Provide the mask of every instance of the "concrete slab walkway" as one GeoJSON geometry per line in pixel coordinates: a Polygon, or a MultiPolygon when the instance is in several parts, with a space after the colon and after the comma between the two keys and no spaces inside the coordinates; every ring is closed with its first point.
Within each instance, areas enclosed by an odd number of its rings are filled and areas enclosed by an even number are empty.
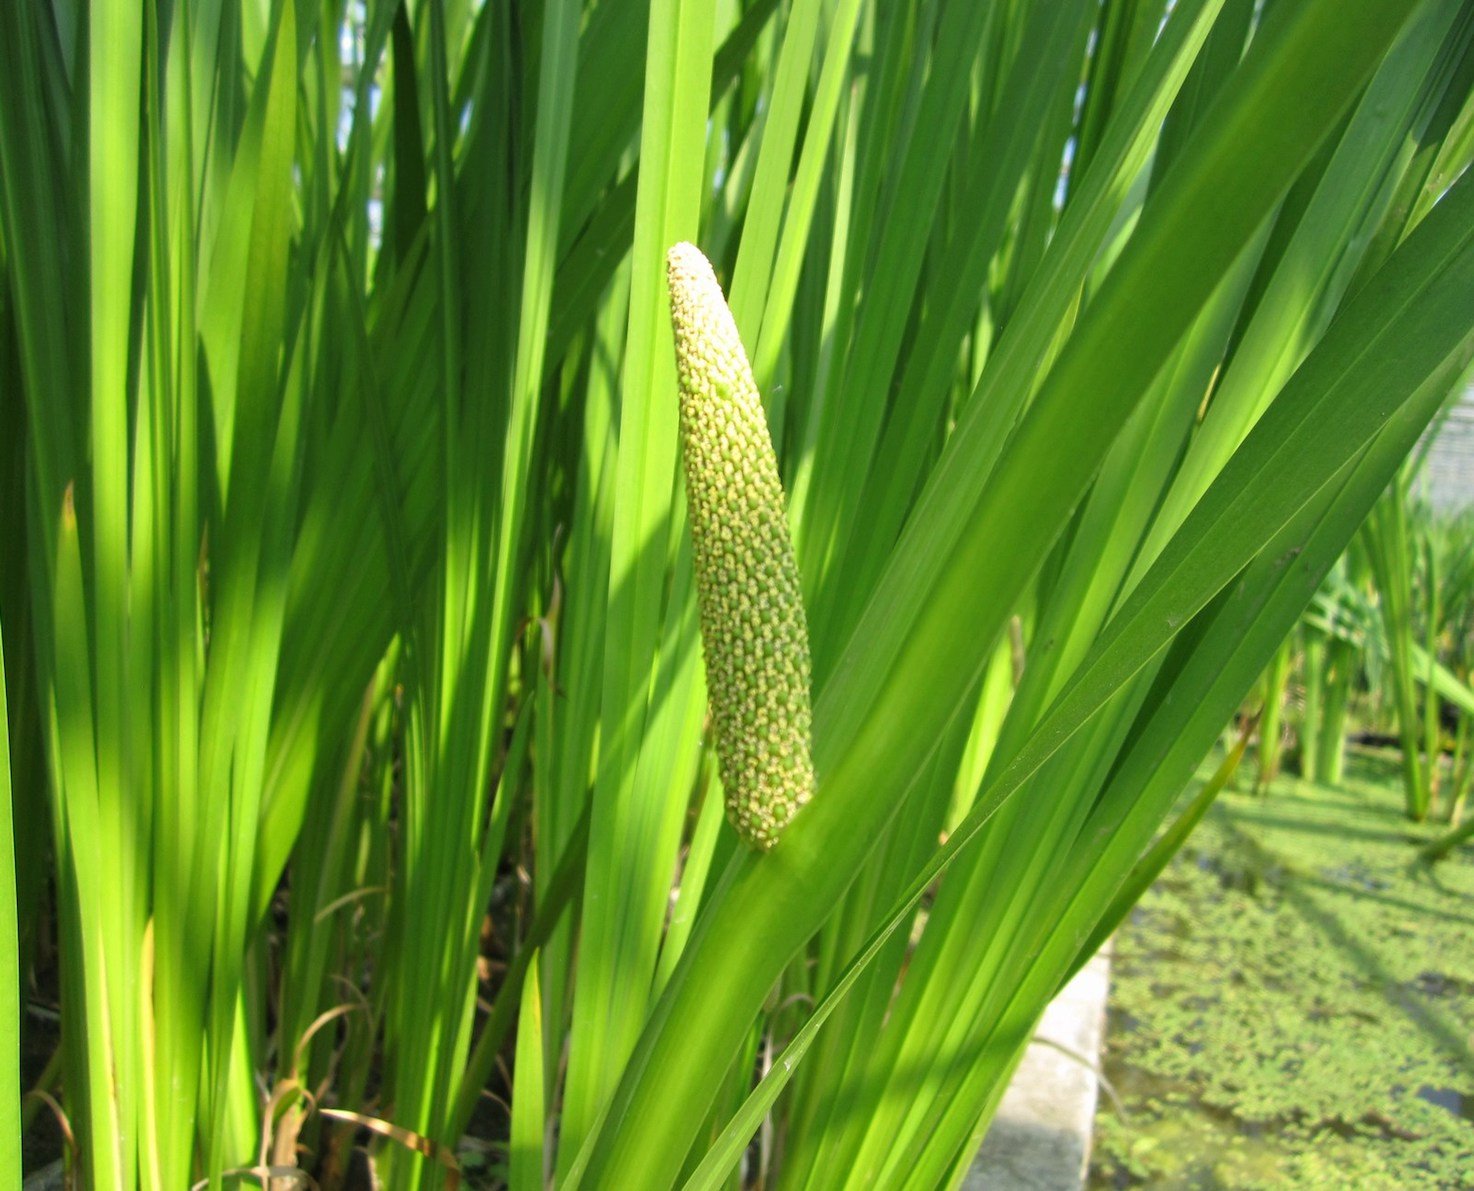
{"type": "Polygon", "coordinates": [[[1086,965],[1048,1008],[1002,1102],[973,1167],[962,1183],[963,1191],[1080,1191],[1087,1173],[1098,1088],[1096,1069],[1102,1049],[1109,984],[1109,944],[1086,965]]]}

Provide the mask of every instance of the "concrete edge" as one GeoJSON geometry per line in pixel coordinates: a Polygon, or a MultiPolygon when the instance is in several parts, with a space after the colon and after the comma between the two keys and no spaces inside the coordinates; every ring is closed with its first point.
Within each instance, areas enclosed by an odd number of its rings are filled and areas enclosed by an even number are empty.
{"type": "Polygon", "coordinates": [[[960,1186],[966,1191],[1080,1191],[1088,1171],[1099,1083],[1098,1070],[1102,1055],[1109,988],[1110,946],[1108,942],[1046,1009],[973,1164],[960,1186]]]}

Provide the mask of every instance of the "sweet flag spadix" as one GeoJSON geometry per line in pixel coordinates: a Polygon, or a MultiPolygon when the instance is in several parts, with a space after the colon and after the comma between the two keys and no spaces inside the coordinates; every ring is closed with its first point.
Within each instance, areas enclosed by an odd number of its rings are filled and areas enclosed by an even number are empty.
{"type": "Polygon", "coordinates": [[[700,620],[717,753],[729,820],[745,842],[761,850],[770,849],[814,790],[809,641],[798,570],[787,523],[783,491],[760,397],[737,328],[709,262],[695,246],[683,242],[669,250],[667,263],[680,390],[680,427],[700,620]]]}

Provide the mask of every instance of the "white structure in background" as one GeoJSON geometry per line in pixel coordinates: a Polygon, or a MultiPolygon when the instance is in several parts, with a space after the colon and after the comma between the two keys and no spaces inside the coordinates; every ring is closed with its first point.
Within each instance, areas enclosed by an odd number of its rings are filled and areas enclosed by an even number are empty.
{"type": "Polygon", "coordinates": [[[1444,422],[1429,452],[1423,480],[1428,497],[1435,509],[1444,512],[1455,512],[1474,507],[1474,385],[1469,385],[1444,422]]]}

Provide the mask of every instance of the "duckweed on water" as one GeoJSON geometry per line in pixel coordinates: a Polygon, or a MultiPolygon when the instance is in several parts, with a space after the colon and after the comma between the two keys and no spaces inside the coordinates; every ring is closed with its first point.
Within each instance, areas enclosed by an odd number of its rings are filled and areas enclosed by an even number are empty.
{"type": "Polygon", "coordinates": [[[1432,871],[1414,861],[1414,844],[1438,829],[1414,827],[1402,817],[1393,757],[1355,756],[1344,790],[1282,779],[1265,799],[1227,792],[1116,938],[1106,1071],[1124,1102],[1125,1118],[1103,1101],[1097,1121],[1092,1187],[1215,1188],[1275,1187],[1448,1188],[1474,1186],[1474,860],[1467,849],[1432,871]]]}

